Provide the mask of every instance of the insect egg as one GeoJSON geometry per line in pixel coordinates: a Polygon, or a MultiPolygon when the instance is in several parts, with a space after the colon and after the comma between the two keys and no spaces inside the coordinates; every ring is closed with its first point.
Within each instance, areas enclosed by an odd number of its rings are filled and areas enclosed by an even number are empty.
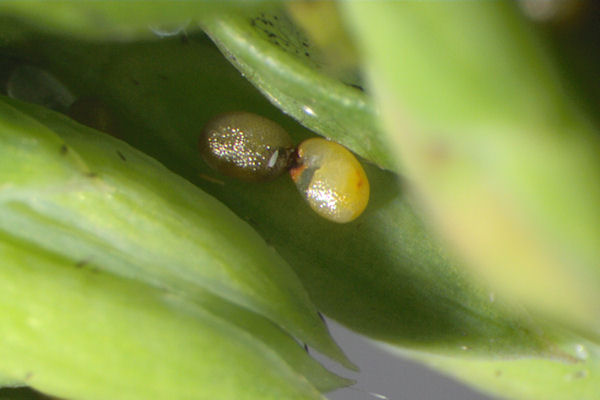
{"type": "Polygon", "coordinates": [[[352,153],[340,144],[319,138],[312,138],[301,143],[297,148],[294,165],[290,170],[290,174],[297,187],[312,209],[321,216],[331,221],[339,223],[346,223],[354,220],[363,212],[369,202],[370,187],[366,174],[360,163],[352,153]]]}
{"type": "Polygon", "coordinates": [[[75,99],[74,95],[71,92],[61,81],[49,72],[31,65],[24,64],[15,67],[8,78],[6,85],[6,92],[9,97],[43,106],[57,111],[64,112],[75,99]]]}
{"type": "Polygon", "coordinates": [[[261,181],[275,178],[288,168],[293,150],[293,142],[287,132],[280,126],[271,120],[252,113],[240,111],[221,114],[210,120],[203,129],[199,144],[200,152],[205,162],[212,168],[228,176],[250,181],[261,181]]]}

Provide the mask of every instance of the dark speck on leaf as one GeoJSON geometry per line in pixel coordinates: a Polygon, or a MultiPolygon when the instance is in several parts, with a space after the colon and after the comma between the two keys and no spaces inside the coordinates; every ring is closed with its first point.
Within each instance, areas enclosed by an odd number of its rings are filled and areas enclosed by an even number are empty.
{"type": "Polygon", "coordinates": [[[81,260],[77,262],[76,263],[75,265],[77,268],[81,268],[85,266],[88,262],[87,260],[81,260]]]}
{"type": "Polygon", "coordinates": [[[347,85],[354,88],[364,92],[364,88],[362,86],[350,83],[347,84],[347,85]]]}
{"type": "Polygon", "coordinates": [[[94,178],[98,177],[98,174],[94,172],[88,172],[84,174],[89,178],[94,178]]]}
{"type": "Polygon", "coordinates": [[[136,86],[140,85],[139,84],[139,80],[138,82],[135,78],[131,78],[132,83],[136,86]]]}
{"type": "Polygon", "coordinates": [[[60,148],[60,154],[62,155],[66,155],[68,152],[68,147],[64,144],[62,144],[60,148]]]}
{"type": "Polygon", "coordinates": [[[122,159],[120,160],[126,161],[126,159],[124,155],[118,150],[116,151],[117,155],[122,159]]]}
{"type": "Polygon", "coordinates": [[[587,377],[587,371],[583,370],[579,370],[574,374],[574,378],[577,379],[581,379],[587,377]]]}
{"type": "Polygon", "coordinates": [[[309,349],[307,344],[304,344],[304,348],[307,354],[308,352],[309,354],[309,349]]]}

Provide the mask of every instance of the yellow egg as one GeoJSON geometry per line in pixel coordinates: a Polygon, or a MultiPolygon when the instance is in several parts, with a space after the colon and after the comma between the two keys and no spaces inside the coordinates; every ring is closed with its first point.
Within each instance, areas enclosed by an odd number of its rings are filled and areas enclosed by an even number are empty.
{"type": "Polygon", "coordinates": [[[352,221],[362,214],[369,201],[370,188],[368,180],[364,170],[359,162],[351,152],[339,144],[320,138],[312,138],[301,143],[297,148],[295,164],[290,170],[291,176],[297,187],[312,209],[321,216],[331,221],[339,223],[346,223],[352,221]]]}

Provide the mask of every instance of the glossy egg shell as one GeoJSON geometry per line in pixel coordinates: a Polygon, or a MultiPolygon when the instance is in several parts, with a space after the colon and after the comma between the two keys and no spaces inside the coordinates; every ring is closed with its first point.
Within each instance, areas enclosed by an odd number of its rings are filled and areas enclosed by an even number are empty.
{"type": "Polygon", "coordinates": [[[319,138],[312,138],[301,143],[298,147],[294,167],[290,169],[290,173],[297,187],[312,209],[321,216],[331,221],[339,223],[346,223],[352,221],[362,214],[368,204],[370,192],[370,187],[368,179],[362,166],[353,154],[340,144],[319,138]]]}
{"type": "Polygon", "coordinates": [[[281,126],[266,118],[252,113],[240,111],[221,114],[213,118],[204,126],[199,143],[200,154],[209,166],[225,175],[248,181],[259,181],[272,179],[278,176],[288,168],[293,146],[292,140],[287,132],[281,126]]]}

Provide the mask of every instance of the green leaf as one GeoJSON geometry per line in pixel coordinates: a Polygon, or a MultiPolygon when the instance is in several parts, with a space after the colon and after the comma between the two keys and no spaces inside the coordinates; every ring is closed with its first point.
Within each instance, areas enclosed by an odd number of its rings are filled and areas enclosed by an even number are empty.
{"type": "Polygon", "coordinates": [[[379,105],[390,137],[431,218],[450,243],[454,244],[478,274],[507,297],[528,305],[530,309],[589,332],[597,332],[600,302],[598,261],[600,257],[600,140],[597,129],[577,106],[577,97],[561,79],[542,42],[512,2],[459,2],[346,3],[349,19],[361,44],[379,105]]]}
{"type": "Polygon", "coordinates": [[[526,359],[478,359],[450,358],[437,355],[387,348],[391,352],[407,356],[425,363],[430,366],[458,378],[491,395],[499,395],[504,398],[532,400],[544,399],[549,400],[596,399],[600,390],[600,381],[596,378],[600,372],[600,359],[598,346],[583,339],[572,338],[561,345],[564,349],[578,356],[570,362],[559,362],[555,360],[526,359]]]}
{"type": "Polygon", "coordinates": [[[190,296],[207,291],[267,317],[303,341],[347,365],[351,365],[328,335],[306,293],[289,267],[255,232],[214,199],[169,172],[153,160],[141,155],[122,143],[99,138],[80,125],[52,113],[29,110],[28,116],[5,104],[0,104],[0,135],[4,143],[0,151],[7,164],[0,171],[0,179],[10,184],[0,193],[0,229],[14,236],[30,241],[79,263],[98,263],[102,268],[114,273],[178,291],[186,291],[190,296]]]}
{"type": "Polygon", "coordinates": [[[27,31],[22,25],[34,26],[51,32],[58,31],[64,34],[96,40],[103,39],[129,40],[166,35],[170,32],[178,32],[186,28],[195,29],[195,20],[218,11],[255,8],[258,2],[238,1],[219,2],[209,1],[194,1],[176,2],[169,0],[157,0],[143,2],[132,0],[77,1],[54,0],[51,4],[43,3],[44,13],[39,13],[40,2],[32,1],[6,0],[0,3],[0,11],[8,24],[20,25],[22,30],[27,31]]]}
{"type": "MultiPolygon", "coordinates": [[[[4,186],[0,196],[3,233],[35,246],[38,252],[51,251],[52,257],[61,256],[70,269],[89,269],[94,273],[105,271],[154,286],[161,293],[166,292],[187,297],[194,305],[237,326],[238,330],[259,340],[323,392],[351,383],[330,373],[308,356],[298,343],[266,318],[244,308],[268,315],[270,310],[261,309],[260,303],[277,305],[273,319],[277,322],[279,313],[294,324],[299,323],[298,339],[307,343],[314,342],[316,348],[350,366],[328,336],[318,315],[288,267],[269,249],[261,250],[262,241],[252,238],[256,235],[218,203],[168,171],[154,161],[116,140],[88,129],[54,113],[30,106],[17,105],[21,112],[3,102],[0,106],[0,135],[3,145],[0,149],[7,163],[0,170],[4,186]],[[226,279],[210,272],[215,264],[222,272],[230,268],[226,279]],[[212,236],[206,240],[199,234],[202,226],[211,230],[212,236]],[[235,255],[240,249],[245,251],[241,260],[235,260],[235,255]],[[268,263],[274,263],[279,270],[269,271],[268,263]],[[194,244],[181,249],[191,237],[194,244]],[[249,270],[253,272],[253,279],[244,278],[249,270]],[[153,245],[150,234],[161,241],[153,245]],[[274,280],[280,280],[274,287],[268,288],[274,280]],[[218,231],[228,232],[219,239],[218,231]]],[[[184,303],[180,308],[194,308],[184,303]]],[[[22,375],[8,375],[19,380],[22,375]]]]}
{"type": "Polygon", "coordinates": [[[201,25],[227,57],[272,103],[311,130],[345,145],[358,154],[387,169],[393,169],[395,165],[384,136],[379,132],[375,112],[370,98],[360,90],[360,77],[355,73],[347,73],[341,76],[334,75],[327,57],[302,31],[295,27],[283,10],[274,9],[261,12],[238,14],[218,14],[201,20],[201,25]]]}
{"type": "Polygon", "coordinates": [[[42,391],[65,398],[105,399],[109,398],[154,399],[190,398],[237,399],[322,399],[315,389],[263,343],[227,322],[203,310],[176,293],[105,273],[93,268],[78,268],[68,259],[56,254],[47,253],[29,243],[15,241],[2,232],[0,243],[0,253],[5,261],[1,270],[0,289],[4,296],[0,304],[3,320],[0,330],[0,372],[22,381],[42,391]]]}

